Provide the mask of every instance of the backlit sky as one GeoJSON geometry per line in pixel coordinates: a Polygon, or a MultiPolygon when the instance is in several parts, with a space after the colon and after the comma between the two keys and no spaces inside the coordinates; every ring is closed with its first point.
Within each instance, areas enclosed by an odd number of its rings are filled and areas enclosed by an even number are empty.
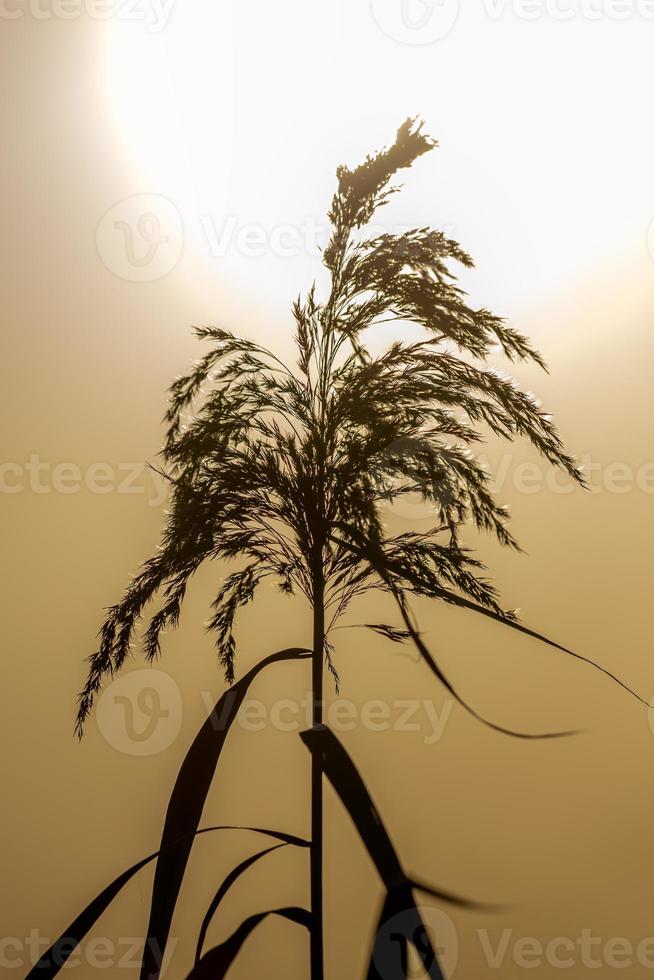
{"type": "MultiPolygon", "coordinates": [[[[116,20],[107,39],[106,102],[113,111],[122,146],[141,185],[174,199],[182,212],[190,243],[206,253],[205,222],[219,234],[231,215],[241,224],[258,223],[268,234],[283,224],[301,228],[310,217],[322,224],[336,163],[355,161],[390,139],[405,115],[421,115],[442,149],[417,165],[401,203],[394,208],[394,221],[431,221],[460,237],[479,263],[473,283],[487,303],[521,311],[596,270],[642,254],[654,208],[652,181],[654,131],[648,123],[648,97],[654,82],[651,43],[654,20],[646,20],[634,3],[630,18],[589,20],[581,4],[544,5],[539,18],[520,17],[520,5],[488,1],[466,4],[448,34],[432,43],[405,43],[429,36],[430,22],[391,38],[377,23],[401,30],[400,3],[309,4],[298,2],[211,5],[193,1],[175,6],[160,31],[153,10],[148,25],[116,20]],[[547,10],[578,10],[572,19],[552,16],[547,10]]],[[[285,303],[300,274],[314,275],[313,264],[272,257],[257,263],[240,256],[234,239],[218,270],[285,303]]],[[[429,16],[430,7],[419,0],[407,0],[408,17],[429,16]]],[[[445,17],[451,0],[433,4],[432,20],[445,17]]]]}
{"type": "MultiPolygon", "coordinates": [[[[552,408],[568,446],[591,465],[594,493],[558,491],[542,466],[527,480],[525,447],[488,450],[526,555],[508,555],[480,543],[507,605],[520,607],[526,621],[607,666],[647,697],[654,692],[651,634],[653,261],[647,242],[654,211],[654,132],[652,121],[654,26],[645,0],[472,1],[426,5],[414,0],[219,3],[208,0],[117,9],[108,19],[92,17],[90,2],[64,20],[44,0],[37,18],[33,4],[3,7],[0,58],[3,122],[2,387],[6,425],[2,443],[3,655],[0,661],[5,751],[2,929],[21,944],[34,928],[53,939],[92,896],[122,869],[154,849],[176,770],[207,710],[200,692],[220,693],[223,683],[202,626],[219,570],[198,577],[179,631],[167,637],[160,669],[172,678],[183,707],[178,737],[151,756],[120,751],[93,721],[81,746],[71,739],[75,699],[103,612],[157,542],[163,509],[142,463],[157,459],[166,386],[201,352],[189,324],[214,322],[283,349],[289,345],[291,300],[320,273],[319,244],[339,162],[352,165],[389,142],[405,116],[420,115],[441,146],[404,175],[405,188],[379,216],[387,230],[430,223],[458,239],[478,263],[463,279],[473,298],[533,337],[552,368],[549,377],[524,369],[519,378],[552,408]],[[87,478],[96,466],[110,467],[108,490],[91,490],[87,478]],[[155,260],[147,263],[148,241],[158,242],[155,260]]],[[[495,721],[529,731],[581,728],[577,738],[533,744],[502,739],[455,708],[440,741],[427,745],[419,732],[355,730],[344,737],[409,868],[444,889],[503,906],[494,917],[449,910],[458,932],[460,978],[500,976],[484,956],[479,930],[488,930],[494,948],[507,928],[514,938],[578,938],[585,927],[606,941],[624,935],[635,945],[653,934],[651,829],[654,812],[654,718],[605,678],[580,664],[487,624],[421,604],[419,621],[434,651],[472,703],[495,721]]],[[[203,822],[256,822],[263,818],[294,834],[307,832],[307,757],[296,735],[267,729],[261,734],[234,732],[203,822]]],[[[327,794],[327,980],[360,977],[380,895],[373,872],[336,800],[327,794]]],[[[345,695],[355,700],[432,699],[440,712],[447,699],[426,669],[379,638],[344,629],[335,647],[345,695]]],[[[173,932],[179,942],[168,977],[185,977],[198,924],[223,874],[253,849],[251,840],[198,843],[173,932]]],[[[294,904],[307,899],[305,859],[284,850],[240,884],[208,937],[218,942],[263,903],[294,904]]],[[[268,923],[247,943],[233,980],[305,978],[307,943],[290,923],[268,923]]],[[[240,671],[273,648],[307,642],[307,609],[269,595],[242,618],[240,671]]],[[[145,929],[150,879],[143,871],[95,930],[113,942],[145,929]]],[[[302,697],[308,680],[293,666],[261,681],[256,698],[302,697]]],[[[593,969],[577,959],[569,975],[613,977],[614,968],[593,969]]],[[[635,962],[618,972],[626,980],[645,980],[651,969],[635,962]]],[[[508,953],[501,980],[520,980],[525,972],[508,953]]],[[[547,961],[530,975],[555,980],[562,971],[547,961]]],[[[115,964],[101,973],[108,980],[139,975],[115,964]]]]}

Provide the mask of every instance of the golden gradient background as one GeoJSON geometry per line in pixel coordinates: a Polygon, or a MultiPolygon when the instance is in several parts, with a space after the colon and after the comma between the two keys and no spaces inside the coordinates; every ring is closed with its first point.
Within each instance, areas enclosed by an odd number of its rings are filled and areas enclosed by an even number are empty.
{"type": "MultiPolygon", "coordinates": [[[[471,3],[448,34],[433,44],[409,45],[383,33],[366,3],[212,5],[179,1],[161,32],[118,17],[2,17],[0,66],[3,97],[3,426],[2,461],[24,467],[33,454],[52,465],[155,461],[167,385],[201,351],[188,325],[211,321],[288,351],[290,300],[320,272],[315,255],[243,254],[233,242],[222,257],[210,254],[202,222],[257,224],[265,231],[324,219],[338,162],[355,163],[388,141],[405,115],[419,112],[442,147],[418,162],[382,220],[443,226],[474,255],[479,268],[464,279],[473,296],[534,338],[552,373],[518,372],[554,412],[569,448],[601,465],[593,493],[522,492],[509,474],[501,485],[526,555],[507,554],[480,542],[507,604],[521,607],[523,619],[612,670],[648,698],[654,691],[651,657],[652,454],[652,310],[654,267],[646,239],[654,211],[654,136],[651,125],[654,23],[640,15],[526,19],[471,3]],[[109,207],[136,194],[161,194],[177,206],[184,225],[184,251],[174,270],[153,282],[132,282],[113,274],[95,250],[96,227],[109,207]],[[618,493],[607,484],[606,468],[618,462],[641,474],[618,493]]],[[[378,804],[408,868],[442,888],[503,906],[493,916],[448,910],[459,935],[458,977],[645,977],[650,968],[520,968],[510,958],[497,970],[485,961],[477,930],[520,937],[625,937],[635,944],[654,934],[651,829],[654,812],[654,738],[646,710],[599,673],[539,644],[463,614],[419,604],[419,622],[443,666],[472,703],[495,721],[527,731],[583,728],[577,738],[529,743],[495,735],[455,707],[440,741],[427,746],[423,732],[374,732],[360,726],[342,737],[378,804]]],[[[156,847],[176,770],[207,709],[199,692],[223,690],[203,621],[221,569],[208,569],[196,580],[179,631],[167,637],[162,664],[182,690],[183,716],[179,737],[158,755],[138,757],[115,751],[92,722],[81,745],[72,739],[74,701],[104,608],[157,543],[162,514],[142,476],[139,493],[21,492],[2,493],[3,893],[0,904],[1,935],[23,941],[33,928],[53,939],[115,874],[156,847]]],[[[301,834],[308,833],[308,759],[296,733],[232,732],[202,823],[261,823],[301,834]]],[[[360,978],[377,910],[379,883],[332,791],[327,794],[327,976],[360,978]]],[[[427,669],[379,637],[347,629],[334,635],[344,695],[352,700],[447,699],[427,669]]],[[[262,842],[237,834],[206,837],[197,843],[172,933],[179,941],[167,976],[185,977],[200,919],[223,874],[262,842]]],[[[209,939],[219,942],[251,911],[308,900],[307,855],[285,848],[247,872],[214,922],[209,939]]],[[[240,670],[281,645],[308,643],[310,622],[304,606],[266,592],[240,619],[240,670]]],[[[307,976],[308,939],[289,923],[269,920],[250,939],[232,973],[236,980],[261,976],[289,980],[307,976]]],[[[144,934],[151,876],[146,870],[133,881],[93,932],[114,941],[144,934]]],[[[309,678],[304,665],[289,665],[262,675],[252,695],[263,700],[301,697],[309,678]]],[[[137,977],[137,970],[114,965],[102,971],[79,965],[77,976],[137,977]]],[[[492,446],[491,457],[499,466],[507,449],[492,446]]],[[[517,445],[513,467],[531,458],[517,445]]],[[[349,621],[371,619],[370,604],[349,621]]]]}

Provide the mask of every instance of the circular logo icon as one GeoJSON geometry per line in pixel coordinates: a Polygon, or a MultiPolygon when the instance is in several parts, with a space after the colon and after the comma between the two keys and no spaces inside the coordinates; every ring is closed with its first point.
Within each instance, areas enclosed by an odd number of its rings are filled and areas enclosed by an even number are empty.
{"type": "Polygon", "coordinates": [[[118,678],[105,689],[98,700],[96,716],[99,729],[106,741],[114,748],[126,754],[137,756],[149,756],[163,751],[170,746],[180,732],[182,720],[182,701],[179,688],[174,680],[165,672],[148,668],[133,671],[118,678]]]}
{"type": "Polygon", "coordinates": [[[373,958],[376,970],[382,980],[390,980],[400,975],[410,978],[437,975],[432,970],[435,959],[445,980],[452,980],[458,960],[458,937],[454,924],[448,915],[440,909],[425,907],[418,907],[400,912],[388,919],[376,936],[373,958]],[[405,949],[408,943],[408,958],[405,958],[405,949]]]}
{"type": "Polygon", "coordinates": [[[128,198],[113,205],[105,214],[98,225],[96,233],[96,245],[99,256],[108,270],[126,280],[137,282],[153,281],[163,277],[177,265],[182,254],[183,242],[183,228],[180,214],[172,202],[160,195],[144,194],[128,198]]]}
{"type": "Polygon", "coordinates": [[[433,43],[445,37],[455,25],[459,12],[459,0],[371,0],[371,7],[373,16],[380,29],[389,37],[401,43],[412,45],[424,45],[433,43]]]}

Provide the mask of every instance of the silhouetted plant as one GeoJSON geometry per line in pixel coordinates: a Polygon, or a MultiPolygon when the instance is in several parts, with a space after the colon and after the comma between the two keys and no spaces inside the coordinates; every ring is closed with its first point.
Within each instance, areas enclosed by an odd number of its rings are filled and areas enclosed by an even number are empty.
{"type": "MultiPolygon", "coordinates": [[[[396,190],[390,179],[436,145],[412,119],[400,126],[394,145],[351,170],[341,165],[330,212],[331,236],[323,256],[332,284],[323,302],[315,286],[293,306],[297,363],[293,368],[260,345],[213,326],[195,329],[211,348],[171,389],[162,469],[171,485],[171,506],[159,551],[144,564],[117,605],[110,607],[80,700],[77,729],[80,735],[102,681],[124,666],[146,605],[158,594],[164,599],[142,635],[146,659],[157,659],[163,629],[176,626],[189,580],[205,560],[239,560],[243,565],[226,576],[215,599],[209,624],[228,684],[235,682],[234,619],[264,579],[275,578],[282,593],[304,595],[313,609],[313,648],[284,651],[267,658],[225,694],[189,750],[169,804],[157,866],[142,978],[157,978],[183,876],[225,736],[252,679],[261,667],[275,660],[312,657],[313,729],[302,736],[311,752],[311,910],[272,910],[310,929],[312,980],[323,978],[322,883],[322,782],[326,773],[344,802],[383,879],[387,894],[380,922],[407,908],[411,927],[385,977],[406,975],[406,948],[422,925],[411,894],[416,886],[449,901],[460,901],[407,878],[363,782],[336,737],[322,725],[323,666],[338,680],[329,633],[354,600],[373,588],[389,594],[400,612],[402,627],[373,622],[368,627],[396,642],[412,641],[435,675],[466,710],[481,718],[453,687],[418,633],[407,602],[411,595],[428,597],[480,613],[558,647],[518,622],[514,613],[503,608],[480,563],[462,542],[466,524],[491,533],[504,546],[517,547],[507,525],[507,511],[494,501],[489,474],[472,451],[488,431],[506,439],[525,438],[550,462],[581,484],[581,473],[563,447],[554,425],[533,397],[486,363],[498,347],[510,361],[544,362],[525,337],[487,310],[470,307],[451,270],[452,261],[470,268],[472,261],[457,243],[430,228],[366,238],[365,225],[396,190]],[[417,492],[434,512],[434,526],[427,531],[389,535],[380,508],[417,492]],[[379,356],[369,353],[367,338],[376,325],[390,320],[424,327],[424,338],[414,342],[396,340],[379,356]]],[[[267,913],[254,914],[226,943],[203,955],[206,929],[231,883],[269,847],[237,867],[219,889],[204,918],[192,976],[224,976],[243,941],[267,913]]],[[[419,944],[424,966],[432,977],[442,976],[429,942],[419,944]]],[[[519,738],[551,737],[513,732],[481,717],[488,726],[519,738]]],[[[282,844],[310,845],[308,841],[283,838],[282,844]]],[[[379,975],[374,956],[369,977],[379,975]]]]}

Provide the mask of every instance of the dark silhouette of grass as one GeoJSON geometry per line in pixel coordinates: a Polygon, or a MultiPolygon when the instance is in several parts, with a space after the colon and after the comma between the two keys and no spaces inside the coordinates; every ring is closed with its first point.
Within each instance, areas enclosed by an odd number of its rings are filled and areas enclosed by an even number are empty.
{"type": "MultiPolygon", "coordinates": [[[[385,977],[405,977],[408,943],[415,945],[431,977],[442,974],[412,898],[412,889],[364,784],[342,746],[322,725],[323,675],[325,665],[339,684],[330,633],[355,599],[372,589],[386,593],[396,605],[403,625],[365,624],[394,642],[410,642],[459,704],[494,731],[525,738],[546,738],[573,733],[517,733],[483,717],[453,687],[420,636],[408,603],[412,595],[432,598],[483,615],[579,658],[586,659],[523,625],[502,604],[481,563],[463,542],[466,529],[488,532],[506,547],[518,548],[507,524],[507,511],[494,500],[490,478],[474,451],[488,433],[510,440],[520,437],[580,485],[584,480],[550,419],[533,397],[487,363],[498,348],[509,361],[530,361],[545,369],[544,360],[525,337],[489,311],[470,306],[450,266],[472,267],[472,260],[458,244],[430,227],[368,237],[365,226],[397,189],[390,179],[436,145],[412,119],[398,129],[395,144],[351,170],[341,165],[329,215],[332,233],[323,257],[332,285],[321,302],[315,286],[293,304],[297,364],[288,366],[274,352],[219,327],[197,327],[196,334],[211,346],[191,371],[172,384],[161,470],[170,484],[171,504],[159,551],[146,562],[106,617],[79,704],[77,731],[80,736],[104,678],[120,670],[132,648],[141,617],[155,596],[161,600],[141,638],[147,660],[159,657],[161,632],[177,624],[189,580],[206,560],[237,561],[214,600],[208,628],[215,636],[217,655],[231,689],[222,698],[227,720],[217,730],[213,716],[202,728],[182,766],[168,807],[156,872],[141,980],[156,980],[192,844],[227,731],[258,668],[275,660],[311,655],[314,727],[302,737],[311,751],[311,910],[279,909],[253,915],[223,945],[201,954],[207,927],[231,882],[267,850],[242,863],[220,886],[202,924],[193,976],[224,976],[245,939],[267,914],[282,915],[310,928],[312,980],[323,980],[322,873],[324,772],[337,789],[388,890],[379,925],[403,910],[410,926],[385,977]],[[313,609],[313,650],[285,651],[268,658],[235,685],[235,617],[265,579],[275,579],[282,593],[304,595],[313,609]],[[428,531],[389,535],[380,508],[416,492],[432,508],[435,523],[428,531]],[[370,354],[366,339],[378,324],[409,322],[424,329],[419,341],[396,340],[380,355],[370,354]]],[[[442,901],[454,899],[422,884],[442,901]]],[[[368,976],[377,976],[374,955],[368,976]]]]}
{"type": "MultiPolygon", "coordinates": [[[[140,860],[120,874],[93,899],[60,936],[39,959],[27,976],[26,980],[50,980],[58,974],[79,944],[127,883],[144,867],[163,854],[161,849],[140,860]]],[[[203,828],[194,832],[192,838],[219,830],[245,830],[275,838],[286,844],[308,847],[311,842],[278,831],[255,827],[234,825],[221,825],[203,828]]],[[[173,851],[187,847],[187,839],[183,837],[167,845],[166,850],[173,851]]],[[[158,947],[153,942],[153,955],[159,968],[163,961],[165,947],[158,947]]]]}
{"type": "Polygon", "coordinates": [[[306,910],[296,907],[287,907],[254,914],[241,924],[238,928],[226,941],[212,949],[199,960],[188,975],[187,980],[223,980],[246,939],[263,920],[272,915],[287,919],[311,930],[311,916],[306,910]]]}
{"type": "Polygon", "coordinates": [[[403,868],[381,817],[356,768],[343,747],[333,733],[323,725],[302,733],[301,737],[333,786],[349,814],[387,890],[376,935],[381,936],[385,925],[393,918],[395,925],[395,941],[391,947],[375,943],[371,956],[369,977],[378,977],[382,980],[392,980],[395,976],[406,978],[407,948],[409,943],[414,945],[431,980],[443,980],[437,956],[413,898],[413,889],[421,890],[439,900],[468,909],[480,909],[481,905],[439,890],[409,878],[403,868]],[[397,931],[401,926],[404,931],[400,935],[397,931]],[[400,966],[405,972],[397,973],[400,966]]]}
{"type": "MultiPolygon", "coordinates": [[[[148,935],[144,956],[145,976],[157,976],[160,963],[158,951],[165,949],[176,904],[194,839],[194,835],[200,823],[204,806],[227,735],[251,684],[262,669],[271,664],[311,656],[311,651],[300,649],[288,649],[269,656],[257,664],[240,680],[231,686],[219,700],[198,733],[181,766],[168,806],[154,878],[148,935]],[[182,842],[177,846],[171,846],[177,841],[182,842]]],[[[293,843],[304,845],[298,838],[293,843]]],[[[289,837],[285,836],[286,843],[292,843],[289,837]]]]}

